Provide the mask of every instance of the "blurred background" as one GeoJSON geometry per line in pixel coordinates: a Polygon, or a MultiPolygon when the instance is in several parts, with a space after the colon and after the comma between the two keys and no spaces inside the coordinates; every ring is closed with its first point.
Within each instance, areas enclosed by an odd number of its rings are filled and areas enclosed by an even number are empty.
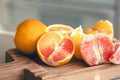
{"type": "MultiPolygon", "coordinates": [[[[31,18],[37,19],[42,21],[47,25],[58,23],[69,25],[73,27],[74,28],[79,26],[80,24],[84,28],[93,26],[97,21],[102,20],[108,20],[112,22],[114,27],[115,37],[119,39],[120,39],[120,31],[119,33],[120,27],[120,0],[0,0],[0,39],[0,52],[3,53],[8,49],[14,47],[13,40],[13,35],[18,24],[22,21],[26,19],[31,18]],[[11,36],[8,36],[9,35],[11,36]],[[4,45],[5,44],[7,45],[4,45]]],[[[1,57],[2,54],[0,54],[0,59],[4,57],[1,57]]],[[[1,62],[3,62],[2,60],[1,62]]]]}

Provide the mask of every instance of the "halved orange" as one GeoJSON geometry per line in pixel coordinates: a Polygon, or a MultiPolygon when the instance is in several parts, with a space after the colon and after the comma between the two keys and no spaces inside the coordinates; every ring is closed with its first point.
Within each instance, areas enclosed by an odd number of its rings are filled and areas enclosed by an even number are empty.
{"type": "Polygon", "coordinates": [[[59,31],[66,34],[70,35],[72,33],[73,29],[71,26],[63,24],[51,24],[53,25],[49,25],[48,28],[49,31],[59,31]]]}
{"type": "Polygon", "coordinates": [[[73,55],[74,55],[75,48],[74,45],[73,41],[72,41],[68,35],[60,33],[61,32],[55,31],[51,31],[46,33],[38,40],[37,45],[37,49],[38,55],[42,61],[51,66],[57,66],[65,64],[71,60],[73,55]]]}

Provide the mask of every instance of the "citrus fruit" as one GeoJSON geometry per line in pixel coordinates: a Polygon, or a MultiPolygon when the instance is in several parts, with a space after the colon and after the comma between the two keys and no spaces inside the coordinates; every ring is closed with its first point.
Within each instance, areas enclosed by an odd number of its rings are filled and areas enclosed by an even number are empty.
{"type": "Polygon", "coordinates": [[[86,34],[95,34],[99,32],[95,30],[94,30],[91,28],[87,28],[82,31],[86,34]]]}
{"type": "Polygon", "coordinates": [[[72,41],[68,35],[60,33],[61,32],[55,31],[51,31],[47,33],[46,33],[38,40],[37,45],[37,49],[38,55],[42,61],[51,66],[57,66],[65,64],[71,60],[73,55],[74,55],[74,50],[75,50],[73,41],[72,41]]]}
{"type": "Polygon", "coordinates": [[[112,62],[114,64],[120,64],[120,42],[118,42],[114,44],[115,46],[115,52],[111,55],[109,59],[111,63],[112,62]]]}
{"type": "Polygon", "coordinates": [[[96,23],[92,28],[92,29],[101,33],[104,33],[107,34],[112,40],[114,35],[113,25],[110,21],[106,20],[101,20],[97,22],[96,23]]]}
{"type": "Polygon", "coordinates": [[[98,34],[96,34],[96,39],[99,49],[99,50],[101,57],[102,61],[101,59],[101,63],[109,63],[109,57],[114,53],[115,47],[112,41],[106,34],[100,33],[98,34]]]}
{"type": "Polygon", "coordinates": [[[72,33],[73,29],[72,27],[67,25],[61,24],[51,24],[53,25],[49,25],[48,28],[49,31],[59,31],[66,34],[70,35],[72,33]]]}
{"type": "Polygon", "coordinates": [[[112,54],[114,53],[115,47],[112,41],[106,34],[102,33],[96,33],[98,34],[93,35],[95,34],[89,34],[83,37],[83,38],[80,44],[80,50],[82,58],[88,65],[92,66],[104,63],[109,63],[109,59],[112,54]]]}
{"type": "Polygon", "coordinates": [[[99,49],[97,44],[96,41],[95,36],[93,34],[89,34],[85,36],[84,36],[80,44],[80,49],[82,58],[88,65],[93,66],[98,65],[100,63],[101,59],[101,57],[99,53],[99,49]]]}
{"type": "Polygon", "coordinates": [[[81,41],[85,34],[84,35],[83,30],[81,26],[79,27],[78,27],[75,29],[73,31],[70,36],[73,41],[75,45],[75,54],[74,54],[76,58],[81,59],[82,59],[80,52],[80,45],[79,45],[81,41]]]}
{"type": "Polygon", "coordinates": [[[47,28],[45,24],[42,22],[38,20],[32,19],[28,19],[20,23],[17,27],[16,32],[14,38],[14,42],[17,49],[18,49],[22,52],[27,54],[31,54],[35,52],[36,52],[36,45],[37,41],[40,37],[42,35],[46,32],[47,32],[47,28]]]}

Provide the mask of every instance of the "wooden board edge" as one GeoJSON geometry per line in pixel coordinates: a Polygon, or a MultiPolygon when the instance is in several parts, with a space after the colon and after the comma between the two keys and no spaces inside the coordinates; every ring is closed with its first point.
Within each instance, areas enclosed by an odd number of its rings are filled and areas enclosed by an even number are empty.
{"type": "Polygon", "coordinates": [[[105,67],[98,69],[94,70],[94,69],[91,70],[87,69],[75,71],[72,71],[72,73],[66,73],[68,74],[64,73],[62,74],[56,73],[58,74],[51,74],[50,71],[48,75],[44,74],[46,75],[42,76],[41,77],[41,73],[38,72],[40,71],[33,72],[27,69],[24,70],[25,74],[25,78],[26,76],[27,80],[30,80],[31,77],[31,80],[109,80],[120,79],[119,75],[120,77],[120,65],[116,65],[114,66],[105,67]]]}

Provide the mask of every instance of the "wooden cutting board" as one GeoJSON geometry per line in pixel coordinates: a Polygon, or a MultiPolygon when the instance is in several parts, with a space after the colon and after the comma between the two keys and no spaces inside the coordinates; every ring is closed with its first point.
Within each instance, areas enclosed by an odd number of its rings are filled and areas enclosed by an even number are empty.
{"type": "Polygon", "coordinates": [[[68,63],[62,66],[56,67],[52,67],[47,65],[42,62],[41,61],[37,56],[27,56],[23,54],[19,51],[16,49],[8,49],[10,50],[6,51],[6,64],[0,64],[0,80],[116,80],[114,79],[118,80],[119,77],[120,79],[120,65],[106,64],[104,64],[96,66],[90,67],[83,62],[83,61],[75,59],[72,60],[68,63]]]}

